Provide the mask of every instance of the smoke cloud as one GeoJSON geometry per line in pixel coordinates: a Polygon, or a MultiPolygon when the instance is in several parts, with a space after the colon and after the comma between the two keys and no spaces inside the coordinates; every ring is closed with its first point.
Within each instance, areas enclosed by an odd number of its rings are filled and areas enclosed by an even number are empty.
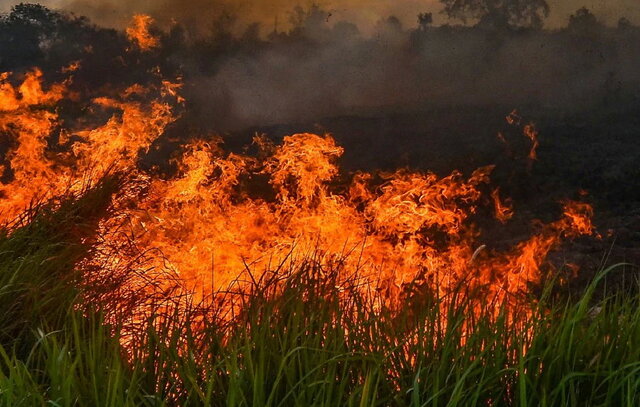
{"type": "MultiPolygon", "coordinates": [[[[346,20],[356,24],[364,32],[370,32],[378,20],[393,15],[399,18],[405,26],[414,26],[416,22],[416,15],[421,12],[434,12],[436,24],[445,23],[447,18],[439,13],[442,8],[439,0],[302,0],[141,0],[134,1],[115,0],[40,0],[39,3],[49,7],[63,9],[87,16],[100,25],[121,27],[127,24],[133,13],[147,13],[165,24],[175,19],[193,28],[206,29],[213,17],[224,11],[237,14],[242,22],[253,22],[257,21],[270,28],[277,22],[283,29],[287,26],[291,11],[297,6],[308,8],[314,3],[331,12],[331,18],[337,21],[346,20]]],[[[548,0],[552,11],[547,23],[548,27],[558,27],[565,24],[569,16],[579,8],[585,6],[591,10],[606,24],[613,25],[623,16],[636,23],[640,23],[640,3],[636,0],[548,0]]],[[[13,0],[0,0],[0,10],[7,10],[19,1],[13,0]]]]}
{"type": "MultiPolygon", "coordinates": [[[[64,8],[89,17],[98,24],[121,26],[127,23],[133,13],[150,13],[164,27],[175,19],[189,32],[206,31],[221,14],[228,13],[239,18],[239,35],[250,22],[261,22],[263,39],[277,26],[280,34],[266,43],[250,38],[220,44],[210,36],[204,46],[187,42],[163,50],[163,60],[177,65],[184,74],[184,91],[194,118],[216,131],[240,130],[248,127],[317,120],[326,117],[346,115],[374,115],[396,111],[423,111],[435,106],[500,105],[509,108],[523,106],[566,110],[587,108],[599,103],[624,103],[625,98],[639,96],[640,76],[636,63],[640,58],[640,31],[635,27],[628,30],[598,26],[578,28],[588,32],[572,32],[566,29],[502,34],[479,29],[438,27],[431,27],[424,31],[415,30],[418,11],[439,11],[439,0],[377,0],[321,1],[317,14],[298,22],[300,31],[287,34],[293,9],[297,4],[310,5],[289,0],[192,0],[188,2],[173,0],[118,1],[49,0],[50,6],[64,8]],[[391,14],[400,18],[387,20],[391,14]]],[[[567,15],[583,5],[591,7],[602,21],[616,22],[623,16],[636,23],[639,5],[636,0],[620,0],[605,3],[591,0],[561,1],[552,2],[552,21],[566,20],[567,15]]]]}
{"type": "Polygon", "coordinates": [[[419,111],[439,106],[474,105],[532,106],[536,108],[570,111],[585,109],[604,103],[620,103],[627,96],[637,97],[640,86],[640,72],[636,69],[640,51],[640,34],[628,37],[614,30],[603,31],[596,37],[584,38],[567,33],[557,34],[542,32],[536,34],[498,38],[476,30],[454,30],[436,29],[423,33],[396,31],[391,27],[381,26],[371,40],[356,36],[347,38],[336,29],[324,35],[336,35],[334,39],[302,51],[290,46],[276,46],[248,58],[243,56],[226,59],[213,75],[201,75],[196,68],[190,74],[194,84],[188,97],[199,106],[208,107],[202,114],[217,124],[235,128],[251,125],[285,123],[343,115],[367,115],[398,111],[419,111]]]}

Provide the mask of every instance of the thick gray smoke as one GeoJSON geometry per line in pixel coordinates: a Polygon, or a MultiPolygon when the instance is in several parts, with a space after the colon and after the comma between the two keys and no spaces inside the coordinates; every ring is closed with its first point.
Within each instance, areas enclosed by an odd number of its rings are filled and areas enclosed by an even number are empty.
{"type": "Polygon", "coordinates": [[[502,105],[506,107],[530,107],[567,111],[587,109],[602,104],[621,102],[627,97],[637,97],[640,86],[640,72],[637,68],[640,57],[640,30],[634,27],[608,28],[601,26],[574,26],[570,29],[519,33],[501,33],[464,28],[430,28],[425,31],[403,30],[394,20],[378,25],[371,38],[360,36],[354,27],[347,24],[306,30],[308,42],[291,38],[253,53],[236,55],[225,59],[212,74],[201,74],[196,66],[186,64],[194,85],[188,88],[189,98],[202,109],[201,115],[226,128],[236,129],[247,126],[317,120],[324,117],[346,115],[374,115],[396,111],[420,111],[435,107],[463,105],[472,106],[502,105]]]}
{"type": "Polygon", "coordinates": [[[236,35],[240,35],[250,22],[260,22],[260,36],[264,38],[275,29],[284,33],[299,25],[296,33],[272,39],[270,46],[239,42],[231,45],[243,51],[210,53],[211,47],[192,51],[197,54],[177,57],[185,72],[187,99],[191,101],[196,116],[216,130],[235,130],[250,126],[315,120],[330,116],[379,114],[391,111],[420,111],[434,106],[475,105],[532,106],[561,110],[581,109],[625,97],[623,93],[640,86],[640,72],[637,68],[640,52],[637,30],[622,30],[615,28],[619,19],[624,16],[633,23],[640,23],[640,3],[635,0],[598,1],[592,0],[550,0],[551,11],[546,31],[523,33],[497,33],[461,27],[451,29],[433,27],[417,32],[417,13],[424,11],[434,12],[435,26],[448,22],[439,12],[441,5],[438,0],[341,0],[305,1],[293,0],[200,0],[182,1],[60,0],[64,7],[89,16],[99,23],[122,26],[133,13],[144,12],[153,15],[166,28],[172,20],[179,21],[188,33],[206,35],[218,28],[213,26],[224,13],[234,16],[236,35]],[[591,8],[602,25],[566,28],[570,15],[583,5],[591,8]],[[293,10],[298,4],[309,10],[311,2],[321,4],[316,14],[295,17],[293,10]]]}
{"type": "Polygon", "coordinates": [[[58,5],[88,16],[101,24],[122,25],[136,12],[146,12],[158,19],[159,26],[168,29],[173,18],[186,30],[186,46],[168,50],[166,58],[179,66],[185,74],[185,91],[195,118],[215,130],[237,130],[252,126],[319,120],[325,117],[351,115],[377,115],[395,111],[423,111],[433,107],[466,105],[473,106],[500,105],[506,108],[529,106],[567,111],[623,101],[629,96],[636,97],[640,84],[640,32],[634,25],[639,14],[637,0],[618,0],[606,3],[589,0],[551,2],[553,19],[563,16],[562,27],[566,27],[569,15],[583,4],[593,7],[601,25],[588,20],[568,28],[548,28],[544,31],[502,32],[466,27],[437,26],[444,18],[436,13],[435,24],[423,30],[416,29],[418,11],[439,10],[438,0],[379,1],[357,0],[320,2],[323,6],[308,14],[295,15],[292,11],[297,1],[165,0],[130,1],[110,0],[58,0],[58,5]],[[230,43],[211,34],[221,27],[212,26],[224,14],[237,18],[234,34],[238,38],[230,43]],[[261,22],[259,35],[252,31],[242,39],[244,31],[251,21],[261,22]],[[631,21],[631,27],[618,27],[614,24],[622,15],[631,21]],[[194,34],[206,39],[199,45],[194,34]]]}

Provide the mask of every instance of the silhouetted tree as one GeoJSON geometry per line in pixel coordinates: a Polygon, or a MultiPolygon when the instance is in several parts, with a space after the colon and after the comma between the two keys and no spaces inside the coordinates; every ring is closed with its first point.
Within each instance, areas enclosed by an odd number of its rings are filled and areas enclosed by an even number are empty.
{"type": "Polygon", "coordinates": [[[321,8],[319,5],[314,4],[307,9],[305,9],[299,6],[295,8],[290,16],[290,22],[293,27],[290,34],[294,37],[299,36],[316,39],[324,39],[328,34],[329,29],[327,23],[331,15],[331,13],[321,8]]]}
{"type": "Polygon", "coordinates": [[[358,27],[355,24],[344,21],[340,21],[334,26],[333,31],[333,36],[341,40],[347,40],[355,38],[360,34],[358,27]]]}
{"type": "Polygon", "coordinates": [[[256,46],[256,45],[260,43],[260,33],[261,27],[260,23],[253,23],[248,25],[240,39],[240,42],[246,49],[247,47],[252,48],[256,46]]]}
{"type": "Polygon", "coordinates": [[[238,17],[227,10],[226,10],[215,16],[210,26],[211,30],[210,40],[215,42],[221,46],[228,46],[233,43],[234,35],[233,33],[238,19],[238,17]]]}
{"type": "Polygon", "coordinates": [[[569,19],[568,30],[573,34],[584,36],[592,36],[596,34],[601,27],[597,20],[596,16],[591,11],[585,7],[583,7],[574,13],[576,14],[571,15],[569,19]]]}
{"type": "Polygon", "coordinates": [[[17,68],[37,62],[43,59],[45,54],[44,45],[50,45],[55,38],[59,27],[65,18],[61,15],[52,11],[41,5],[21,3],[11,8],[11,12],[0,19],[0,66],[4,70],[17,68]]]}
{"type": "Polygon", "coordinates": [[[391,33],[395,34],[403,32],[403,27],[401,21],[395,16],[389,16],[388,18],[380,20],[376,25],[375,30],[380,34],[387,33],[391,33]]]}
{"type": "Polygon", "coordinates": [[[629,30],[634,28],[634,26],[629,19],[623,17],[619,19],[617,27],[619,28],[617,29],[624,31],[629,30]]]}
{"type": "Polygon", "coordinates": [[[420,13],[419,15],[418,13],[418,18],[419,30],[424,31],[433,23],[433,14],[431,13],[420,13]]]}
{"type": "Polygon", "coordinates": [[[496,28],[523,27],[530,28],[541,28],[543,23],[544,18],[548,16],[550,9],[546,0],[441,0],[445,7],[444,11],[450,18],[460,20],[465,22],[471,19],[476,20],[480,26],[496,28]]]}

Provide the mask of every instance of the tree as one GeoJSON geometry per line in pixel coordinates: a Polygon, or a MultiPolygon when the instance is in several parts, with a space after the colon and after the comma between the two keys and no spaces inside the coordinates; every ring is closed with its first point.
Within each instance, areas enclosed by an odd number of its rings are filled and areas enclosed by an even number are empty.
{"type": "Polygon", "coordinates": [[[299,6],[295,7],[290,17],[290,22],[293,27],[290,33],[294,36],[301,36],[309,38],[318,39],[324,38],[328,35],[329,29],[328,22],[331,16],[330,12],[326,11],[316,4],[312,4],[307,10],[299,6]]]}
{"type": "Polygon", "coordinates": [[[476,20],[480,26],[496,28],[512,28],[516,27],[535,28],[542,28],[543,20],[549,15],[550,9],[546,0],[440,0],[445,6],[444,11],[449,18],[461,20],[466,23],[469,20],[476,20]]]}
{"type": "Polygon", "coordinates": [[[389,16],[388,18],[378,21],[375,27],[376,32],[380,34],[386,33],[389,34],[397,34],[403,32],[403,27],[401,21],[395,16],[389,16]]]}
{"type": "Polygon", "coordinates": [[[12,7],[8,14],[0,15],[0,71],[22,69],[36,65],[46,68],[43,64],[48,63],[58,63],[62,64],[70,62],[74,57],[76,60],[84,47],[83,40],[95,31],[85,18],[50,10],[42,5],[21,3],[12,7]]]}
{"type": "Polygon", "coordinates": [[[630,20],[625,17],[623,17],[619,19],[618,24],[618,29],[621,30],[628,30],[634,27],[630,20]]]}
{"type": "Polygon", "coordinates": [[[40,5],[26,4],[18,4],[12,8],[10,13],[0,18],[0,67],[4,70],[8,70],[40,60],[45,56],[40,46],[44,39],[51,36],[60,18],[57,14],[40,5]]]}
{"type": "Polygon", "coordinates": [[[433,15],[432,13],[428,13],[424,12],[426,13],[420,13],[418,14],[418,18],[419,30],[424,31],[426,31],[429,26],[433,23],[433,15]]]}
{"type": "Polygon", "coordinates": [[[592,36],[597,34],[601,27],[597,20],[596,16],[591,11],[585,7],[583,7],[575,12],[575,14],[571,15],[569,19],[568,31],[576,35],[583,36],[592,36]]]}

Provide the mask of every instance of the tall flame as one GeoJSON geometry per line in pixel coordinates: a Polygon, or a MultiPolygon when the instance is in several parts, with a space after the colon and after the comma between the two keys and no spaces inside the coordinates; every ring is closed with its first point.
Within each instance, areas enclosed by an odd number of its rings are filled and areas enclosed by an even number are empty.
{"type": "Polygon", "coordinates": [[[143,51],[149,51],[159,47],[160,41],[158,37],[152,34],[150,30],[154,22],[153,18],[147,15],[142,14],[134,15],[134,16],[130,25],[126,30],[127,35],[130,41],[138,46],[143,51]]]}
{"type": "MultiPolygon", "coordinates": [[[[335,268],[347,278],[355,273],[363,290],[379,293],[390,307],[400,306],[409,286],[418,280],[443,297],[463,284],[486,293],[488,299],[509,301],[542,279],[541,268],[549,252],[564,239],[593,233],[591,206],[583,203],[565,202],[563,217],[506,252],[491,248],[471,219],[483,204],[493,167],[480,168],[467,177],[457,171],[443,178],[429,172],[402,170],[387,174],[357,173],[347,185],[336,185],[340,172],[337,161],[344,151],[330,135],[297,134],[287,137],[277,146],[257,137],[254,141],[261,153],[251,156],[224,152],[220,140],[196,140],[187,145],[178,164],[178,174],[168,180],[149,176],[137,168],[138,154],[148,149],[174,119],[170,103],[181,103],[178,85],[167,82],[156,88],[132,87],[116,98],[95,98],[92,109],[117,112],[103,125],[72,131],[57,117],[55,105],[65,97],[65,84],[56,84],[44,89],[41,73],[36,70],[26,75],[20,86],[11,86],[8,73],[0,76],[0,131],[11,139],[14,146],[8,153],[7,182],[0,186],[0,220],[7,224],[34,200],[55,197],[92,174],[114,171],[129,173],[138,185],[118,198],[119,216],[103,220],[101,248],[90,262],[101,267],[105,273],[118,266],[137,267],[137,279],[130,280],[131,289],[165,290],[178,280],[195,302],[232,288],[241,293],[247,280],[254,283],[283,264],[291,264],[313,255],[321,263],[335,268]],[[51,149],[47,143],[57,139],[63,148],[51,149]],[[145,285],[146,279],[155,279],[154,284],[145,285]],[[143,253],[145,264],[136,261],[143,253]]],[[[500,198],[498,188],[491,193],[496,218],[504,223],[514,214],[511,204],[500,198]]],[[[137,25],[146,27],[145,19],[137,25]]]]}

